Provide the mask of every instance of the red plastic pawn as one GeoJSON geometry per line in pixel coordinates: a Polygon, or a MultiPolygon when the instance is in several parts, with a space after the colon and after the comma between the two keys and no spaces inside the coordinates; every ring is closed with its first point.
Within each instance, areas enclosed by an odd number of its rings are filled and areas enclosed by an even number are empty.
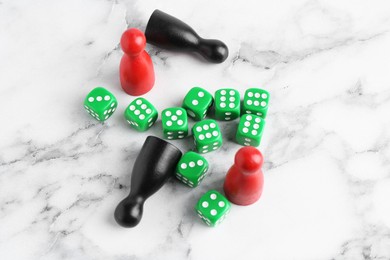
{"type": "Polygon", "coordinates": [[[229,201],[238,205],[249,205],[255,203],[260,197],[262,193],[264,180],[261,168],[263,164],[263,157],[260,151],[253,147],[249,146],[248,147],[244,147],[237,151],[234,164],[227,173],[224,184],[224,192],[229,201]]]}
{"type": "Polygon", "coordinates": [[[135,96],[142,95],[150,91],[154,84],[155,80],[154,70],[152,61],[148,53],[144,50],[146,43],[145,35],[139,30],[135,28],[132,28],[125,31],[122,36],[120,41],[122,49],[125,53],[122,58],[120,64],[120,80],[122,88],[127,94],[135,96]]]}

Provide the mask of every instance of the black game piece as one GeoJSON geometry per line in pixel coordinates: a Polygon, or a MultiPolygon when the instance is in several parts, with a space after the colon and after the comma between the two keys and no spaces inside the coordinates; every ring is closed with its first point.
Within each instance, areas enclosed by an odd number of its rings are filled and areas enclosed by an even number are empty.
{"type": "Polygon", "coordinates": [[[142,217],[144,201],[161,188],[168,179],[173,175],[178,162],[182,154],[180,150],[173,145],[159,138],[152,136],[148,136],[134,164],[131,180],[131,187],[130,194],[118,204],[114,214],[116,222],[123,227],[134,227],[139,223],[142,217]]]}
{"type": "Polygon", "coordinates": [[[213,63],[222,63],[228,56],[228,47],[221,41],[213,39],[203,39],[188,25],[180,20],[159,10],[155,10],[149,20],[146,28],[145,35],[148,43],[155,45],[162,48],[173,50],[192,52],[196,52],[202,55],[204,58],[213,63]]]}

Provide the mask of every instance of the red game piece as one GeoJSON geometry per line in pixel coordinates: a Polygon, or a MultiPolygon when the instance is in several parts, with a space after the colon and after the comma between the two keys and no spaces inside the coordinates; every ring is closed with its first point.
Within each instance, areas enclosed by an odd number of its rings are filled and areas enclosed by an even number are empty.
{"type": "Polygon", "coordinates": [[[155,80],[153,64],[151,59],[147,52],[144,50],[146,43],[145,35],[139,30],[135,28],[131,28],[124,32],[121,38],[121,47],[125,54],[122,57],[120,65],[120,79],[121,85],[125,92],[130,95],[137,96],[142,95],[150,91],[154,84],[155,80]]]}
{"type": "Polygon", "coordinates": [[[235,163],[229,170],[226,176],[224,184],[224,192],[229,201],[238,205],[249,205],[255,203],[261,196],[263,189],[263,181],[264,183],[263,174],[261,168],[263,164],[263,157],[260,151],[251,146],[240,148],[235,156],[235,163]]]}

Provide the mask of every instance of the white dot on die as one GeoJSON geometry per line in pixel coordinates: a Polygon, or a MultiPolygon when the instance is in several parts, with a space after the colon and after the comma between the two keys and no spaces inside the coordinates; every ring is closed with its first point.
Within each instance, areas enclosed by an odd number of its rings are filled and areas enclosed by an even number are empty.
{"type": "Polygon", "coordinates": [[[171,117],[171,112],[170,111],[166,111],[165,114],[165,115],[169,117],[170,115],[171,117]]]}
{"type": "Polygon", "coordinates": [[[132,111],[136,110],[135,109],[135,106],[133,105],[132,105],[128,108],[132,111]]]}
{"type": "Polygon", "coordinates": [[[187,168],[187,164],[186,163],[182,163],[181,166],[182,169],[186,169],[187,168]]]}
{"type": "Polygon", "coordinates": [[[117,108],[112,108],[112,111],[113,113],[116,109],[117,108]]]}
{"type": "Polygon", "coordinates": [[[195,165],[195,162],[191,161],[189,164],[189,165],[192,169],[195,165]]]}
{"type": "Polygon", "coordinates": [[[250,143],[246,143],[245,141],[244,145],[249,146],[250,146],[250,143]]]}
{"type": "Polygon", "coordinates": [[[171,121],[167,121],[166,124],[167,126],[171,126],[172,124],[172,122],[171,121]]]}
{"type": "Polygon", "coordinates": [[[177,110],[176,113],[178,116],[182,115],[182,111],[181,110],[177,110]]]}
{"type": "Polygon", "coordinates": [[[211,194],[210,195],[210,199],[215,200],[217,197],[218,196],[214,193],[213,193],[211,194]]]}
{"type": "Polygon", "coordinates": [[[134,113],[135,115],[139,115],[140,113],[140,111],[139,110],[135,110],[134,113]]]}
{"type": "Polygon", "coordinates": [[[183,120],[179,120],[178,119],[177,124],[181,126],[181,124],[182,126],[184,122],[183,121],[183,120]]]}
{"type": "Polygon", "coordinates": [[[251,142],[251,139],[247,138],[244,139],[246,140],[244,141],[251,142]]]}
{"type": "Polygon", "coordinates": [[[246,133],[250,132],[249,131],[249,129],[247,128],[243,128],[243,132],[246,133]]]}
{"type": "Polygon", "coordinates": [[[248,105],[252,105],[253,102],[250,100],[248,100],[247,103],[248,105]]]}
{"type": "Polygon", "coordinates": [[[196,131],[201,132],[202,131],[202,127],[198,126],[197,128],[196,126],[196,131]]]}
{"type": "Polygon", "coordinates": [[[192,103],[192,104],[196,106],[196,104],[197,106],[199,102],[197,100],[193,100],[192,103]]]}
{"type": "Polygon", "coordinates": [[[248,97],[253,97],[253,93],[252,92],[248,92],[247,96],[248,94],[248,97]]]}
{"type": "Polygon", "coordinates": [[[115,106],[115,102],[114,101],[111,105],[111,107],[115,106]]]}
{"type": "Polygon", "coordinates": [[[212,136],[212,134],[210,133],[206,133],[206,138],[211,138],[212,136]]]}
{"type": "Polygon", "coordinates": [[[252,130],[251,134],[252,132],[252,135],[257,135],[257,131],[256,130],[252,130]]]}
{"type": "Polygon", "coordinates": [[[142,109],[146,109],[147,107],[147,105],[146,104],[142,104],[141,107],[142,109]]]}
{"type": "Polygon", "coordinates": [[[96,97],[96,100],[100,102],[100,100],[101,102],[103,98],[101,96],[97,96],[99,97],[96,97]]]}
{"type": "Polygon", "coordinates": [[[264,99],[267,98],[267,94],[264,93],[260,96],[264,99]]]}
{"type": "Polygon", "coordinates": [[[214,142],[213,144],[214,146],[218,145],[218,142],[214,142]]]}
{"type": "Polygon", "coordinates": [[[230,108],[234,108],[235,104],[234,106],[234,103],[230,103],[229,106],[230,108]]]}
{"type": "Polygon", "coordinates": [[[108,95],[107,94],[104,98],[105,102],[106,101],[110,100],[111,97],[108,95]]]}
{"type": "Polygon", "coordinates": [[[216,126],[216,124],[215,123],[211,123],[210,126],[210,128],[215,128],[216,126]]]}
{"type": "Polygon", "coordinates": [[[183,134],[185,132],[183,131],[178,131],[179,134],[183,134]]]}
{"type": "Polygon", "coordinates": [[[246,121],[244,124],[244,126],[249,127],[250,126],[250,122],[246,121]]]}
{"type": "Polygon", "coordinates": [[[152,110],[151,109],[147,109],[146,112],[147,114],[151,114],[152,110]]]}
{"type": "Polygon", "coordinates": [[[253,128],[256,129],[260,128],[259,127],[259,125],[258,124],[254,124],[253,128]]]}
{"type": "Polygon", "coordinates": [[[226,204],[222,201],[221,201],[218,203],[219,207],[224,207],[225,205],[226,204]]]}
{"type": "Polygon", "coordinates": [[[225,115],[228,115],[226,116],[233,114],[230,112],[226,112],[225,115]]]}
{"type": "Polygon", "coordinates": [[[202,166],[203,165],[203,161],[202,160],[198,160],[197,163],[198,166],[202,166]]]}
{"type": "Polygon", "coordinates": [[[205,201],[202,203],[202,207],[207,208],[209,205],[209,203],[205,201]]]}
{"type": "Polygon", "coordinates": [[[252,120],[252,116],[248,115],[246,116],[246,120],[252,120]]]}
{"type": "Polygon", "coordinates": [[[260,102],[256,100],[255,102],[254,100],[254,105],[257,106],[261,105],[260,104],[260,102]]]}
{"type": "Polygon", "coordinates": [[[106,115],[108,111],[106,109],[104,112],[104,115],[106,115]]]}
{"type": "Polygon", "coordinates": [[[180,139],[184,138],[184,135],[179,135],[178,138],[180,139]]]}
{"type": "Polygon", "coordinates": [[[138,99],[136,102],[137,106],[138,105],[142,104],[142,100],[138,99]]]}
{"type": "Polygon", "coordinates": [[[199,134],[199,139],[202,140],[204,140],[205,137],[202,133],[200,136],[199,134]]]}
{"type": "Polygon", "coordinates": [[[260,98],[260,94],[258,93],[256,93],[255,96],[255,98],[260,98]]]}
{"type": "Polygon", "coordinates": [[[222,101],[226,101],[226,97],[224,96],[223,96],[219,99],[222,101]]]}
{"type": "Polygon", "coordinates": [[[262,107],[266,106],[266,102],[264,101],[262,101],[261,104],[262,107]]]}
{"type": "Polygon", "coordinates": [[[204,125],[203,128],[204,130],[208,130],[209,128],[209,126],[208,125],[204,125]]]}
{"type": "Polygon", "coordinates": [[[256,123],[260,123],[261,119],[260,118],[256,118],[255,121],[256,123]]]}
{"type": "Polygon", "coordinates": [[[198,94],[199,97],[204,97],[204,92],[200,91],[198,94]]]}
{"type": "Polygon", "coordinates": [[[148,121],[149,124],[153,119],[154,118],[150,118],[148,121]]]}
{"type": "Polygon", "coordinates": [[[223,108],[227,107],[226,106],[226,104],[224,103],[220,103],[220,107],[223,108]]]}
{"type": "Polygon", "coordinates": [[[88,100],[89,102],[93,102],[94,100],[94,98],[93,97],[89,97],[88,100]]]}
{"type": "Polygon", "coordinates": [[[177,120],[177,116],[173,115],[171,118],[171,120],[176,121],[177,120]]]}
{"type": "Polygon", "coordinates": [[[190,110],[187,110],[188,115],[192,116],[190,117],[194,117],[197,115],[193,114],[195,113],[190,110]]]}
{"type": "Polygon", "coordinates": [[[220,95],[225,95],[226,93],[225,89],[224,91],[223,89],[220,93],[222,94],[220,95]]]}
{"type": "Polygon", "coordinates": [[[235,97],[231,97],[230,96],[229,101],[234,102],[235,101],[235,97]]]}
{"type": "Polygon", "coordinates": [[[112,111],[112,109],[110,109],[109,108],[108,113],[111,113],[112,111]]]}
{"type": "Polygon", "coordinates": [[[218,213],[217,212],[215,209],[212,209],[210,212],[211,215],[214,216],[218,213]]]}
{"type": "Polygon", "coordinates": [[[218,131],[213,131],[212,134],[213,136],[217,137],[218,135],[218,131]]]}
{"type": "Polygon", "coordinates": [[[139,117],[140,121],[141,120],[145,119],[145,115],[141,114],[139,117]]]}

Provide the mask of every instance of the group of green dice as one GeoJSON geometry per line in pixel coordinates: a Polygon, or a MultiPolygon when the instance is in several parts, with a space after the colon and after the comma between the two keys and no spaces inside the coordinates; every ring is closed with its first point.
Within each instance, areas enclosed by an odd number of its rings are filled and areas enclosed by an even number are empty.
{"type": "MultiPolygon", "coordinates": [[[[197,153],[190,151],[184,154],[177,165],[176,178],[186,185],[192,188],[197,187],[205,177],[209,166],[208,162],[200,153],[206,153],[216,150],[222,146],[222,135],[217,122],[212,119],[205,119],[214,105],[215,119],[221,121],[231,121],[241,116],[236,133],[236,143],[247,146],[259,146],[263,131],[268,108],[269,93],[263,89],[251,88],[246,90],[243,101],[241,101],[239,92],[234,89],[226,88],[217,90],[214,96],[204,89],[199,87],[194,87],[185,96],[181,107],[172,107],[164,109],[161,113],[161,118],[164,138],[169,140],[176,139],[183,139],[189,135],[188,116],[198,123],[193,124],[192,133],[197,153]]],[[[230,210],[230,202],[221,194],[214,190],[210,190],[201,197],[195,207],[196,212],[207,225],[212,226],[219,224],[230,210]]],[[[139,96],[131,102],[125,110],[124,117],[131,127],[139,131],[145,131],[152,127],[158,117],[158,111],[149,101],[139,96]]],[[[91,116],[100,121],[105,121],[113,114],[117,107],[117,100],[109,91],[101,87],[97,87],[88,94],[84,102],[84,107],[91,116]]]]}

